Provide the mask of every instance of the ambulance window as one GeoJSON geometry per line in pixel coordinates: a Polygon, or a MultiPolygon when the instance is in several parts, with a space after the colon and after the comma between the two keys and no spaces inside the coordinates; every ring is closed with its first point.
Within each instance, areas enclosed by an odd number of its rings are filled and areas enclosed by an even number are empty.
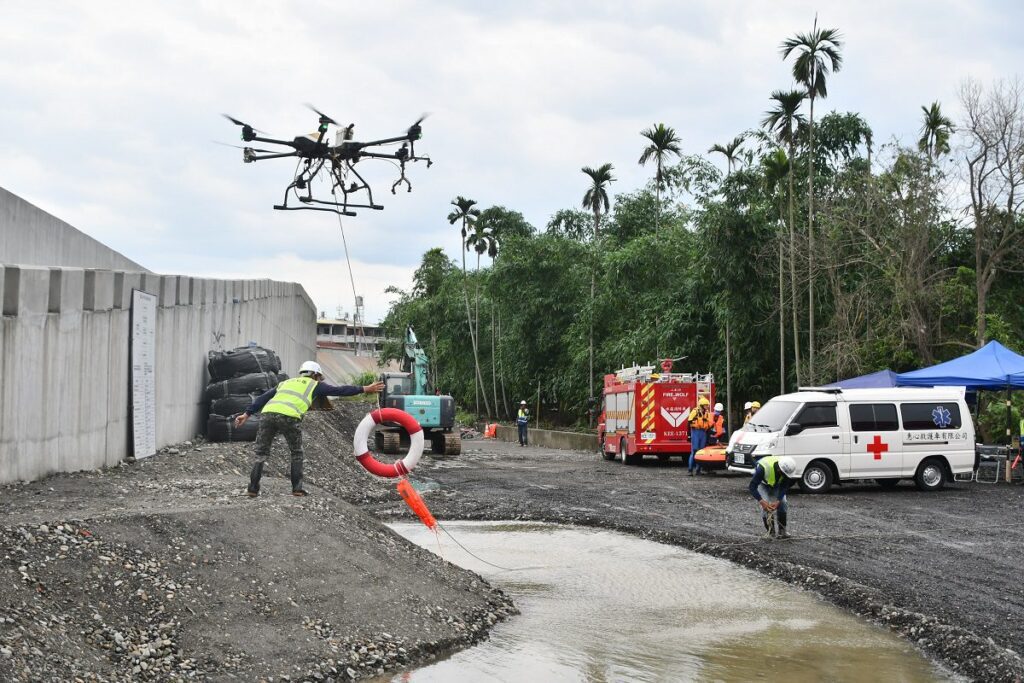
{"type": "Polygon", "coordinates": [[[905,403],[900,406],[904,430],[914,430],[959,429],[961,425],[961,418],[959,406],[956,402],[934,402],[930,403],[905,403]]]}
{"type": "Polygon", "coordinates": [[[854,432],[895,431],[899,429],[895,404],[855,404],[850,406],[851,425],[854,432]]]}
{"type": "Polygon", "coordinates": [[[799,423],[805,429],[837,426],[836,411],[836,403],[812,403],[804,406],[793,422],[799,423]]]}

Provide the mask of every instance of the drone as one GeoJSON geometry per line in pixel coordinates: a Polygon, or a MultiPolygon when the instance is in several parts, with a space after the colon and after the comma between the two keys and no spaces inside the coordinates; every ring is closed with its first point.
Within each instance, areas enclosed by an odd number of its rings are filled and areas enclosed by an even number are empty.
{"type": "Polygon", "coordinates": [[[307,210],[332,212],[344,216],[355,216],[354,208],[382,210],[383,206],[374,201],[372,188],[355,166],[364,159],[389,161],[399,169],[399,177],[391,186],[392,195],[403,185],[409,193],[413,187],[406,175],[406,164],[425,161],[428,169],[433,163],[429,156],[416,154],[415,145],[422,136],[422,123],[427,115],[420,117],[403,135],[364,142],[354,141],[354,124],[343,126],[311,105],[306,106],[319,116],[317,132],[298,136],[288,140],[265,137],[263,132],[246,123],[226,114],[225,118],[241,128],[241,139],[246,142],[256,142],[280,146],[278,150],[257,148],[248,146],[242,147],[244,164],[270,159],[294,157],[299,159],[294,178],[285,190],[282,203],[274,205],[273,209],[284,211],[307,210]],[[314,197],[313,181],[323,173],[330,184],[330,199],[314,197]],[[332,146],[327,140],[330,126],[337,128],[332,146]],[[381,149],[396,144],[401,145],[396,151],[389,153],[381,149]]]}

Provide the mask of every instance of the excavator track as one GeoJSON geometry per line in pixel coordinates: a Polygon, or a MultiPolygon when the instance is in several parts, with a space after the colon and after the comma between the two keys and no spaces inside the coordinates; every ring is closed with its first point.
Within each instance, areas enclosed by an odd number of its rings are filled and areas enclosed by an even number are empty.
{"type": "Polygon", "coordinates": [[[436,455],[444,455],[448,456],[459,455],[461,452],[461,440],[459,434],[450,432],[433,435],[431,446],[432,453],[436,455]]]}

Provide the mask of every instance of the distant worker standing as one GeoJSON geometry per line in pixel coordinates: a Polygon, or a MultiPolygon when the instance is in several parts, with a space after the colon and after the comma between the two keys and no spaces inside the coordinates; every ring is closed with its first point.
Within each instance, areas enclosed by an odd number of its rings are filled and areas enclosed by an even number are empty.
{"type": "Polygon", "coordinates": [[[701,466],[696,460],[696,453],[707,445],[708,430],[711,426],[711,416],[709,412],[710,400],[703,396],[698,399],[697,409],[689,417],[691,450],[689,459],[688,476],[693,476],[695,472],[701,475],[701,466]]]}
{"type": "Polygon", "coordinates": [[[787,531],[788,511],[787,492],[796,481],[796,464],[792,457],[785,456],[767,456],[760,459],[755,466],[754,473],[748,489],[760,506],[762,520],[769,537],[773,536],[780,539],[785,539],[791,537],[787,531]]]}
{"type": "Polygon", "coordinates": [[[750,413],[751,419],[759,410],[762,404],[758,401],[752,401],[751,404],[751,409],[750,413]]]}
{"type": "Polygon", "coordinates": [[[709,444],[716,445],[722,442],[726,436],[723,411],[724,407],[722,403],[716,403],[714,407],[714,412],[711,418],[711,426],[709,432],[709,444]]]}
{"type": "Polygon", "coordinates": [[[362,387],[345,385],[337,386],[324,383],[321,366],[312,360],[302,363],[298,377],[286,380],[256,398],[246,410],[236,418],[234,424],[236,428],[241,427],[251,415],[259,411],[261,418],[254,449],[255,459],[250,475],[250,482],[246,492],[249,497],[258,497],[263,469],[274,439],[279,432],[283,435],[291,451],[290,476],[293,496],[306,496],[307,492],[302,487],[304,454],[301,439],[301,421],[315,399],[331,396],[348,396],[364,393],[377,393],[385,387],[382,381],[362,387]]]}
{"type": "Polygon", "coordinates": [[[517,425],[519,442],[521,446],[526,446],[528,443],[528,430],[529,412],[526,401],[522,399],[517,415],[517,425]]]}
{"type": "Polygon", "coordinates": [[[752,402],[748,401],[744,403],[743,423],[746,424],[750,419],[752,414],[751,411],[752,406],[752,402]]]}

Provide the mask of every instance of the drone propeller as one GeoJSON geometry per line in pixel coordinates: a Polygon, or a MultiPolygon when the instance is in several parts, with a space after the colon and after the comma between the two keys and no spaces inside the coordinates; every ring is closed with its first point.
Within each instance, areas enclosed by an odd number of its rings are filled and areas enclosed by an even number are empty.
{"type": "Polygon", "coordinates": [[[250,125],[224,113],[223,116],[236,125],[240,126],[242,129],[241,139],[245,141],[250,141],[254,139],[257,133],[263,134],[263,131],[256,129],[250,125]]]}
{"type": "Polygon", "coordinates": [[[416,140],[422,138],[422,123],[430,114],[425,112],[407,131],[410,140],[416,140]]]}
{"type": "Polygon", "coordinates": [[[322,112],[315,108],[312,104],[307,103],[304,105],[319,116],[320,132],[326,132],[327,125],[341,126],[336,121],[322,112]]]}

